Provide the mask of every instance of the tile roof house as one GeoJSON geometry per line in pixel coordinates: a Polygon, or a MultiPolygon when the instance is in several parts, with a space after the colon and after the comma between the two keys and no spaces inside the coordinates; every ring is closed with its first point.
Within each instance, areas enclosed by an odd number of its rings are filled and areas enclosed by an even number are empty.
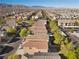
{"type": "Polygon", "coordinates": [[[25,52],[27,52],[29,54],[34,54],[36,52],[47,52],[48,50],[48,43],[45,41],[29,41],[28,43],[27,41],[25,45],[24,43],[24,47],[23,45],[25,52]]]}
{"type": "Polygon", "coordinates": [[[61,59],[61,58],[58,53],[36,53],[32,56],[29,56],[28,59],[61,59]]]}
{"type": "Polygon", "coordinates": [[[30,54],[34,54],[36,52],[48,52],[48,37],[47,32],[45,26],[46,20],[40,20],[36,22],[31,28],[32,32],[34,33],[34,35],[28,36],[27,35],[25,44],[23,44],[23,47],[25,52],[30,54]]]}
{"type": "Polygon", "coordinates": [[[77,19],[71,19],[73,20],[69,19],[62,19],[64,20],[59,19],[58,21],[58,25],[63,27],[68,26],[75,26],[75,23],[78,22],[79,22],[79,20],[77,19]]]}

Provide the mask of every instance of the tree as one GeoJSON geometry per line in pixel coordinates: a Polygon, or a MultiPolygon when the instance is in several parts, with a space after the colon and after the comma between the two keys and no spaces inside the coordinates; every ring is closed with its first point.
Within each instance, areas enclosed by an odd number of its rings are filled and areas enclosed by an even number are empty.
{"type": "Polygon", "coordinates": [[[7,29],[6,32],[9,33],[16,33],[17,30],[14,28],[11,27],[7,29]]]}
{"type": "MultiPolygon", "coordinates": [[[[54,34],[54,39],[55,37],[54,43],[59,45],[61,50],[61,52],[66,58],[67,56],[67,59],[79,59],[79,58],[77,58],[77,56],[78,52],[77,55],[73,46],[72,42],[70,42],[68,38],[63,35],[61,35],[60,29],[58,25],[56,20],[51,21],[50,19],[49,23],[50,23],[49,27],[50,25],[51,30],[54,34]]],[[[71,31],[73,31],[72,29],[71,31]]],[[[79,51],[78,49],[77,51],[79,51]]]]}
{"type": "Polygon", "coordinates": [[[74,25],[77,26],[79,26],[79,22],[77,21],[75,21],[74,25]]]}
{"type": "Polygon", "coordinates": [[[19,55],[12,54],[8,56],[8,59],[21,59],[21,56],[19,55]]]}
{"type": "Polygon", "coordinates": [[[55,33],[54,31],[54,39],[55,37],[54,43],[59,44],[60,46],[61,42],[62,40],[63,42],[64,37],[58,32],[60,31],[56,31],[55,33]]]}
{"type": "Polygon", "coordinates": [[[58,24],[56,20],[49,20],[49,25],[51,29],[51,32],[55,33],[54,34],[54,38],[55,38],[54,42],[55,44],[59,44],[60,46],[61,42],[61,40],[62,42],[64,38],[65,37],[60,34],[60,30],[58,24]]]}
{"type": "Polygon", "coordinates": [[[19,24],[23,23],[22,22],[22,20],[21,19],[17,19],[16,23],[19,24]]]}
{"type": "Polygon", "coordinates": [[[61,53],[62,51],[63,55],[67,57],[67,59],[77,59],[77,53],[76,55],[75,50],[73,46],[72,42],[68,43],[69,44],[64,44],[64,42],[63,42],[60,48],[61,48],[61,53]]]}
{"type": "Polygon", "coordinates": [[[64,43],[67,44],[69,43],[69,39],[67,38],[68,37],[64,38],[64,43]]]}
{"type": "Polygon", "coordinates": [[[22,37],[27,36],[28,29],[24,28],[22,28],[19,34],[21,38],[22,37]]]}
{"type": "Polygon", "coordinates": [[[79,47],[76,48],[77,58],[79,59],[79,47]]]}
{"type": "Polygon", "coordinates": [[[4,20],[0,19],[0,26],[4,24],[4,20]]]}
{"type": "Polygon", "coordinates": [[[67,56],[68,59],[77,59],[77,56],[75,52],[71,50],[69,50],[67,56]]]}
{"type": "Polygon", "coordinates": [[[56,20],[52,20],[54,21],[50,20],[49,22],[50,24],[49,25],[51,29],[52,33],[53,32],[57,30],[59,30],[59,28],[56,20]]]}
{"type": "Polygon", "coordinates": [[[29,24],[31,27],[34,22],[34,20],[32,19],[29,20],[29,24]]]}
{"type": "Polygon", "coordinates": [[[69,32],[73,33],[75,29],[74,28],[70,28],[72,29],[69,29],[69,32]]]}

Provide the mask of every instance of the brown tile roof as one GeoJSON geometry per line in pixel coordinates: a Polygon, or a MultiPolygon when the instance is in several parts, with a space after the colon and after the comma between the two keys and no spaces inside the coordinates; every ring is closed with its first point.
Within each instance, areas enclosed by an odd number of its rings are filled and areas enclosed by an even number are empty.
{"type": "Polygon", "coordinates": [[[46,20],[40,20],[36,22],[31,28],[31,29],[34,34],[35,35],[27,36],[26,39],[26,43],[22,46],[27,47],[33,47],[39,49],[48,49],[48,37],[47,32],[45,26],[46,20]]]}
{"type": "Polygon", "coordinates": [[[48,41],[48,37],[47,32],[45,26],[46,21],[44,20],[40,20],[38,21],[30,28],[33,33],[34,33],[34,35],[28,36],[25,38],[28,40],[32,40],[30,39],[34,40],[32,39],[36,40],[34,39],[39,40],[43,40],[48,41]]]}
{"type": "Polygon", "coordinates": [[[32,56],[29,56],[28,59],[61,59],[61,58],[58,53],[36,53],[32,56]]]}
{"type": "Polygon", "coordinates": [[[34,41],[30,40],[32,41],[27,42],[22,46],[25,47],[33,47],[39,49],[47,49],[48,47],[48,42],[46,41],[34,41]]]}

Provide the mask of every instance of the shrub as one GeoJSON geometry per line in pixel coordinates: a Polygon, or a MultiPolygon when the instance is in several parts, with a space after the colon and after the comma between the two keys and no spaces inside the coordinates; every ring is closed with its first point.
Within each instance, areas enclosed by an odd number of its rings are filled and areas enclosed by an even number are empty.
{"type": "Polygon", "coordinates": [[[31,27],[34,22],[33,19],[31,19],[29,20],[29,24],[31,27]]]}
{"type": "Polygon", "coordinates": [[[0,19],[0,26],[4,24],[4,20],[0,19]]]}
{"type": "Polygon", "coordinates": [[[22,28],[19,34],[21,38],[22,37],[27,36],[27,34],[28,30],[26,28],[22,28]]]}
{"type": "Polygon", "coordinates": [[[8,59],[21,59],[21,56],[19,55],[12,54],[8,56],[8,59]]]}
{"type": "Polygon", "coordinates": [[[17,30],[14,28],[11,27],[7,29],[6,32],[9,33],[16,33],[17,30]]]}

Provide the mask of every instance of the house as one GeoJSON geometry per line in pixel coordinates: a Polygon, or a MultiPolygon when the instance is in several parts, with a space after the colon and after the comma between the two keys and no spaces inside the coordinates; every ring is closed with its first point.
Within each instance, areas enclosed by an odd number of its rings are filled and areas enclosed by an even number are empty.
{"type": "Polygon", "coordinates": [[[69,26],[67,27],[72,26],[77,26],[76,23],[77,22],[79,22],[79,20],[75,19],[59,19],[58,21],[58,25],[62,27],[64,27],[69,26]]]}
{"type": "Polygon", "coordinates": [[[58,53],[36,53],[32,56],[29,56],[28,59],[61,59],[61,58],[58,53]]]}
{"type": "Polygon", "coordinates": [[[34,54],[36,52],[48,52],[48,42],[46,41],[40,41],[36,40],[38,41],[34,40],[36,41],[32,40],[30,41],[25,43],[23,46],[24,51],[28,53],[29,54],[34,54]]]}
{"type": "Polygon", "coordinates": [[[34,34],[26,37],[26,39],[25,37],[26,41],[23,45],[23,50],[24,48],[25,53],[32,54],[36,53],[37,52],[48,52],[48,37],[47,32],[45,26],[46,20],[40,20],[35,23],[33,25],[30,29],[31,29],[31,30],[34,34]]]}

